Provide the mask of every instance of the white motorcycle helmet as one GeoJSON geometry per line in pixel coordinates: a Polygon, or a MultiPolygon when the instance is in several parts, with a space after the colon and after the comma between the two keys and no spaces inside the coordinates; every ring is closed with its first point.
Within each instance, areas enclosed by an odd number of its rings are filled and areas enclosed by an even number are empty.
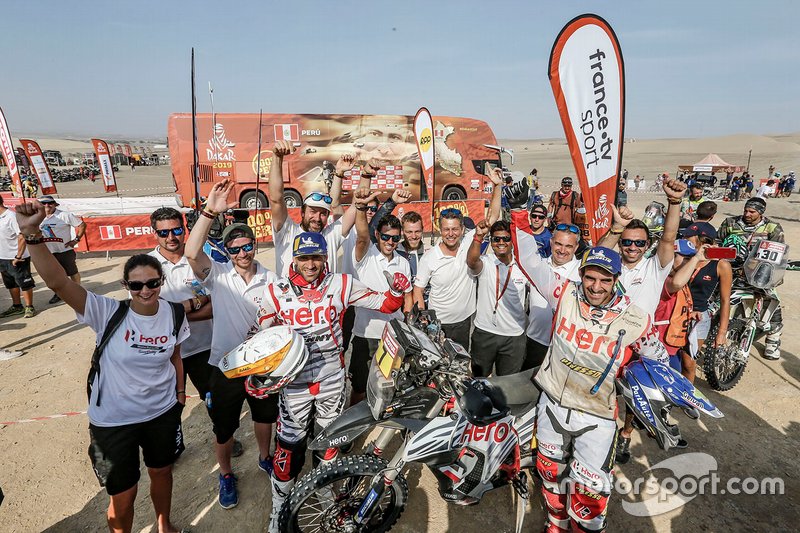
{"type": "Polygon", "coordinates": [[[289,326],[275,326],[259,332],[236,348],[227,353],[218,365],[227,378],[248,377],[245,381],[245,389],[252,397],[261,398],[277,392],[295,379],[308,360],[308,355],[303,337],[289,326]]]}

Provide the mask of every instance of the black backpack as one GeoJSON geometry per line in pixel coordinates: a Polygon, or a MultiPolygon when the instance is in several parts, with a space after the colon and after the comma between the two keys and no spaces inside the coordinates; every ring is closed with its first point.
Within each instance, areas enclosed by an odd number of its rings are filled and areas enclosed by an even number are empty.
{"type": "MultiPolygon", "coordinates": [[[[89,372],[87,378],[87,391],[88,401],[91,401],[92,386],[96,376],[100,374],[100,359],[104,349],[111,337],[122,323],[130,307],[130,300],[119,301],[119,306],[112,315],[107,324],[101,338],[100,342],[96,347],[93,353],[89,372]]],[[[173,328],[172,335],[176,337],[183,322],[185,317],[185,311],[182,304],[173,302],[168,302],[172,308],[173,314],[173,328]]],[[[102,391],[98,390],[96,405],[100,405],[102,391]]]]}

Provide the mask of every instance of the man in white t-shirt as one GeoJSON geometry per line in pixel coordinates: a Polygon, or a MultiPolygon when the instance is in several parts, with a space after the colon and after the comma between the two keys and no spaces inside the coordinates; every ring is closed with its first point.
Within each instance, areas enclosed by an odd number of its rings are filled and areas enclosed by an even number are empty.
{"type": "Polygon", "coordinates": [[[269,453],[273,425],[278,419],[277,395],[260,399],[253,398],[245,390],[245,378],[227,378],[217,366],[222,357],[245,340],[256,318],[266,286],[278,277],[255,261],[255,237],[252,230],[246,224],[232,224],[223,230],[222,243],[231,260],[224,264],[211,260],[202,250],[213,220],[235,202],[228,203],[228,197],[233,189],[234,181],[224,180],[214,186],[209,194],[205,208],[194,227],[185,248],[185,255],[194,273],[209,291],[218,312],[214,318],[209,364],[213,366],[209,382],[213,428],[216,437],[215,454],[220,467],[219,482],[219,503],[225,510],[238,505],[238,492],[231,464],[234,432],[238,429],[242,405],[246,400],[250,409],[259,451],[258,466],[269,474],[272,470],[272,458],[269,453]]]}
{"type": "MultiPolygon", "coordinates": [[[[374,232],[377,242],[372,244],[366,212],[370,203],[375,199],[378,193],[363,189],[356,191],[354,200],[357,211],[356,218],[357,237],[353,254],[353,261],[357,279],[376,292],[384,292],[390,288],[384,272],[388,272],[393,275],[399,272],[411,280],[411,271],[408,261],[397,253],[396,249],[402,237],[400,220],[393,215],[387,214],[378,221],[374,232]]],[[[404,304],[402,309],[390,314],[367,308],[356,307],[353,331],[353,347],[349,368],[352,386],[351,405],[360,402],[365,396],[368,372],[371,358],[377,348],[385,325],[393,318],[403,319],[403,312],[410,311],[413,304],[410,283],[404,295],[404,304]]]]}
{"type": "Polygon", "coordinates": [[[9,291],[12,301],[12,305],[0,314],[0,318],[22,315],[26,318],[32,318],[36,313],[33,304],[33,289],[35,285],[30,268],[30,258],[24,237],[20,232],[14,212],[4,206],[2,195],[0,197],[0,272],[4,285],[9,291]],[[21,304],[23,298],[25,305],[21,304]]]}
{"type": "Polygon", "coordinates": [[[756,198],[766,198],[770,197],[774,194],[775,190],[774,186],[775,182],[774,180],[768,180],[765,184],[760,186],[756,194],[756,198]]]}
{"type": "MultiPolygon", "coordinates": [[[[70,212],[58,209],[59,204],[50,194],[38,198],[45,208],[46,216],[40,227],[42,231],[44,240],[48,248],[71,279],[79,284],[81,279],[76,262],[76,254],[74,248],[80,241],[86,231],[86,223],[70,212]]],[[[54,304],[60,301],[59,296],[55,293],[47,303],[54,304]]]]}
{"type": "MultiPolygon", "coordinates": [[[[664,229],[654,254],[646,258],[645,253],[650,247],[652,239],[648,228],[641,220],[635,219],[627,207],[613,208],[613,220],[611,228],[600,240],[599,245],[613,249],[618,243],[621,254],[622,267],[619,279],[628,297],[640,308],[652,317],[658,306],[663,286],[672,268],[675,254],[674,247],[680,221],[682,200],[687,186],[676,179],[666,179],[662,186],[668,201],[668,208],[664,224],[664,229]]],[[[625,423],[620,432],[617,450],[617,462],[624,465],[630,458],[630,439],[633,429],[633,414],[626,410],[625,423]]],[[[686,445],[682,438],[678,446],[685,449],[686,445]]]]}
{"type": "MultiPolygon", "coordinates": [[[[284,196],[283,174],[282,167],[284,158],[296,150],[289,141],[277,140],[274,145],[269,182],[269,196],[273,239],[276,259],[276,274],[281,277],[288,276],[292,258],[292,244],[296,236],[302,232],[317,232],[322,234],[326,240],[328,253],[328,267],[331,272],[338,272],[338,253],[343,242],[353,225],[355,213],[350,210],[341,218],[329,224],[329,219],[332,213],[332,206],[338,203],[338,197],[335,201],[333,196],[325,192],[311,192],[304,198],[301,213],[302,218],[300,224],[289,218],[284,196]]],[[[353,156],[345,155],[337,161],[335,174],[339,176],[353,166],[354,160],[353,156]]],[[[337,187],[333,194],[338,196],[341,188],[337,187]]]]}
{"type": "MultiPolygon", "coordinates": [[[[424,293],[426,286],[430,285],[430,291],[428,295],[427,308],[435,311],[446,337],[460,344],[469,352],[471,320],[476,308],[476,280],[469,276],[466,260],[468,250],[475,232],[474,229],[465,233],[464,214],[457,208],[448,208],[441,211],[439,218],[441,241],[427,251],[418,262],[412,300],[422,309],[426,308],[424,293]]],[[[487,221],[490,226],[500,217],[500,212],[503,176],[500,168],[490,169],[488,177],[494,184],[493,193],[487,221]]]]}
{"type": "MultiPolygon", "coordinates": [[[[555,311],[544,296],[535,288],[529,291],[528,302],[528,322],[526,330],[526,355],[521,370],[526,370],[541,365],[550,346],[553,328],[553,316],[555,311]]],[[[552,232],[550,244],[551,255],[544,260],[555,273],[559,275],[562,279],[576,282],[580,280],[578,269],[581,261],[574,256],[579,243],[580,230],[577,226],[569,224],[559,224],[552,232]]],[[[530,242],[518,243],[520,256],[537,253],[534,243],[530,242]]],[[[519,227],[527,235],[535,236],[524,227],[519,227]]]]}
{"type": "Polygon", "coordinates": [[[500,220],[489,226],[486,221],[479,222],[467,253],[469,275],[478,280],[477,297],[477,311],[475,317],[475,327],[471,337],[473,374],[477,377],[485,377],[492,374],[501,376],[519,372],[525,356],[525,334],[526,318],[524,309],[527,280],[513,259],[510,228],[507,222],[500,220]],[[481,247],[488,232],[492,254],[481,255],[481,247]]]}

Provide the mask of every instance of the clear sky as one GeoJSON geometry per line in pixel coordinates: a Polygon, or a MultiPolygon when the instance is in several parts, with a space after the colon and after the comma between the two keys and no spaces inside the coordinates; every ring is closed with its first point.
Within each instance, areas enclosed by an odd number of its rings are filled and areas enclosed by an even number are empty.
{"type": "Polygon", "coordinates": [[[208,82],[213,83],[216,112],[367,113],[412,114],[423,104],[435,114],[473,117],[487,120],[499,138],[539,138],[564,136],[546,73],[550,49],[558,32],[573,16],[592,11],[607,19],[620,39],[626,70],[627,101],[626,138],[693,137],[742,133],[779,133],[800,131],[800,46],[798,36],[800,1],[736,0],[647,2],[635,1],[297,1],[146,0],[128,1],[38,1],[4,0],[0,6],[5,47],[0,102],[13,133],[49,133],[165,137],[168,114],[190,111],[190,48],[196,47],[198,111],[209,111],[208,82]]]}

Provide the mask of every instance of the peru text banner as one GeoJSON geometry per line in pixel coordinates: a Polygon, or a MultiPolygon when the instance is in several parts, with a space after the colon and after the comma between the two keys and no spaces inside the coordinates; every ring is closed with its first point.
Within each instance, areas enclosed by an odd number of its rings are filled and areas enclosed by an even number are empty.
{"type": "Polygon", "coordinates": [[[625,99],[624,66],[620,46],[616,36],[607,22],[597,15],[587,14],[576,17],[562,29],[552,48],[549,64],[549,77],[586,207],[591,239],[595,244],[610,227],[612,215],[611,207],[615,200],[623,150],[625,99]]]}

